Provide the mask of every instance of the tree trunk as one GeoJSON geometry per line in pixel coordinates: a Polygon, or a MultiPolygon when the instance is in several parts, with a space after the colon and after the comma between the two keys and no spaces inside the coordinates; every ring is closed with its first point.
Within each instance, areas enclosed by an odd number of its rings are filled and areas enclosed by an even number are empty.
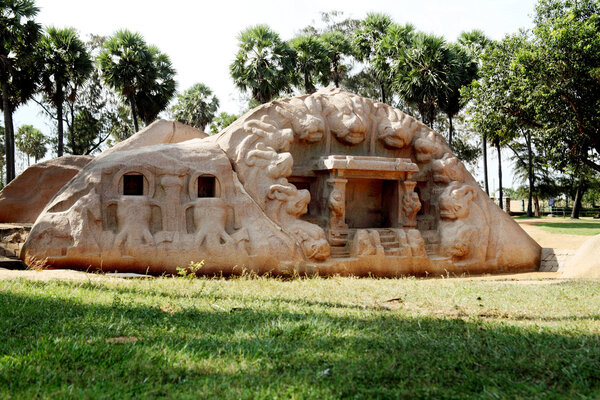
{"type": "Polygon", "coordinates": [[[533,197],[535,213],[534,215],[539,218],[540,214],[539,200],[537,196],[538,195],[534,195],[533,197]]]}
{"type": "Polygon", "coordinates": [[[584,190],[583,191],[585,178],[582,175],[579,180],[573,207],[570,219],[579,219],[579,217],[581,206],[583,194],[584,190]]]}
{"type": "Polygon", "coordinates": [[[449,113],[448,115],[449,123],[449,130],[448,143],[451,150],[453,150],[452,142],[453,140],[453,124],[452,117],[449,113]]]}
{"type": "Polygon", "coordinates": [[[9,100],[8,87],[8,83],[5,79],[0,82],[1,86],[4,117],[5,135],[5,146],[6,168],[6,186],[15,178],[15,155],[14,130],[12,116],[12,107],[9,100]]]}
{"type": "Polygon", "coordinates": [[[135,101],[132,93],[129,97],[130,107],[131,107],[131,111],[134,127],[134,133],[137,133],[139,128],[138,125],[135,101]]]}
{"type": "Polygon", "coordinates": [[[58,138],[58,143],[57,156],[59,157],[63,156],[64,148],[64,137],[63,116],[63,112],[62,89],[62,84],[58,81],[56,82],[57,90],[56,96],[57,100],[56,104],[57,112],[57,118],[58,126],[57,124],[58,138]]]}
{"type": "Polygon", "coordinates": [[[531,141],[531,135],[529,131],[526,135],[526,140],[528,155],[528,174],[529,186],[528,197],[527,216],[532,218],[533,214],[532,209],[532,205],[534,186],[535,182],[534,181],[535,178],[533,172],[533,157],[531,141]]]}
{"type": "Polygon", "coordinates": [[[382,103],[386,104],[386,94],[385,89],[384,82],[380,82],[380,88],[382,103]]]}
{"type": "Polygon", "coordinates": [[[499,141],[496,141],[495,145],[497,150],[498,156],[498,166],[499,188],[499,205],[501,209],[504,209],[503,204],[503,198],[502,179],[502,175],[501,154],[501,150],[499,141]]]}
{"type": "Polygon", "coordinates": [[[483,157],[484,179],[484,188],[485,192],[489,197],[489,188],[488,173],[487,152],[487,136],[488,135],[484,134],[482,143],[483,147],[483,157]]]}

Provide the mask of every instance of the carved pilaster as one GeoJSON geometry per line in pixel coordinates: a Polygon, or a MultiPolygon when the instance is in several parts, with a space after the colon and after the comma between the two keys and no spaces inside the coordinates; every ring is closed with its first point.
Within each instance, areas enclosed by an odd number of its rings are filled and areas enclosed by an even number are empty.
{"type": "Polygon", "coordinates": [[[329,219],[329,226],[330,230],[343,229],[349,228],[345,222],[346,204],[346,195],[345,197],[347,179],[336,178],[332,178],[327,180],[329,191],[328,199],[329,219]]]}

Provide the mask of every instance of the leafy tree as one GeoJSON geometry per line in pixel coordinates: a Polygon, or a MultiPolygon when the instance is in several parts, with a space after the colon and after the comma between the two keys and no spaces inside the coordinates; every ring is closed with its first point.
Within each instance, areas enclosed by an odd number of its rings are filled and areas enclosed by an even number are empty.
{"type": "Polygon", "coordinates": [[[295,82],[295,69],[296,55],[292,48],[285,42],[280,39],[279,35],[266,25],[256,25],[241,32],[238,38],[239,44],[239,49],[235,59],[230,66],[230,72],[235,85],[242,91],[250,91],[253,98],[261,104],[271,101],[274,97],[283,92],[290,92],[295,82]]]}
{"type": "Polygon", "coordinates": [[[531,94],[531,102],[535,108],[535,124],[542,128],[545,145],[552,150],[550,154],[559,168],[564,168],[573,163],[585,164],[596,171],[600,171],[600,112],[600,82],[598,75],[600,60],[600,3],[596,0],[540,0],[536,9],[535,26],[532,31],[531,45],[525,48],[518,54],[516,62],[526,80],[528,90],[531,94]]]}
{"type": "Polygon", "coordinates": [[[329,72],[330,62],[328,50],[323,43],[317,36],[311,35],[295,37],[290,43],[291,47],[296,53],[296,66],[298,75],[298,80],[306,93],[311,94],[316,92],[315,81],[326,86],[329,81],[329,72]]]}
{"type": "Polygon", "coordinates": [[[92,63],[90,55],[85,45],[79,38],[76,31],[72,28],[58,29],[50,26],[42,38],[40,44],[44,64],[42,72],[42,88],[47,98],[56,110],[58,141],[58,149],[57,153],[59,157],[63,155],[64,147],[63,137],[64,133],[64,124],[63,107],[65,100],[74,101],[82,84],[86,81],[92,71],[92,63]]]}
{"type": "Polygon", "coordinates": [[[322,34],[320,38],[326,49],[329,62],[329,78],[328,83],[333,82],[336,88],[340,88],[340,83],[347,77],[350,66],[345,60],[345,58],[353,54],[353,48],[350,40],[348,36],[339,31],[331,31],[322,34]]]}
{"type": "Polygon", "coordinates": [[[28,165],[30,165],[30,157],[34,158],[35,163],[46,155],[47,151],[46,145],[48,141],[41,131],[30,125],[24,125],[19,128],[15,138],[17,148],[27,156],[28,165]]]}
{"type": "Polygon", "coordinates": [[[214,118],[210,126],[210,134],[214,134],[218,133],[237,120],[241,116],[234,114],[229,114],[225,112],[221,112],[214,118]]]}
{"type": "MultiPolygon", "coordinates": [[[[470,54],[471,58],[477,60],[477,69],[481,68],[481,58],[484,51],[493,43],[481,30],[474,30],[469,32],[463,32],[459,35],[458,44],[470,54]]],[[[488,141],[484,133],[481,140],[483,160],[484,190],[489,196],[488,166],[487,159],[487,143],[488,141]]],[[[461,93],[466,100],[470,100],[470,89],[468,86],[461,89],[461,93]]]]}
{"type": "Polygon", "coordinates": [[[380,98],[383,103],[387,102],[388,89],[391,84],[390,77],[390,66],[386,61],[386,57],[382,55],[381,43],[391,25],[393,25],[393,21],[388,15],[375,13],[369,13],[365,19],[361,22],[360,28],[355,31],[353,43],[356,50],[356,55],[359,60],[368,63],[373,72],[374,77],[376,78],[380,91],[380,98]],[[374,59],[378,59],[377,65],[374,59]]]}
{"type": "Polygon", "coordinates": [[[202,83],[197,83],[182,94],[178,95],[178,101],[172,109],[173,114],[175,119],[182,123],[187,124],[204,131],[206,127],[213,119],[219,106],[219,100],[213,93],[210,88],[202,83]]]}
{"type": "Polygon", "coordinates": [[[40,25],[33,20],[39,11],[33,0],[0,0],[0,89],[2,96],[0,106],[4,114],[4,124],[6,168],[6,185],[15,178],[15,158],[14,131],[12,115],[19,105],[23,104],[32,97],[36,90],[39,82],[39,64],[36,50],[41,31],[40,25]]]}
{"type": "MultiPolygon", "coordinates": [[[[480,133],[495,146],[501,161],[501,147],[519,138],[522,132],[531,132],[534,111],[531,106],[530,93],[527,88],[526,82],[515,63],[518,52],[527,45],[526,35],[521,34],[505,37],[502,41],[494,42],[482,55],[482,63],[479,73],[480,79],[474,82],[471,87],[472,103],[469,111],[475,131],[480,133]]],[[[529,196],[528,208],[530,215],[532,207],[531,196],[529,196]]],[[[533,191],[533,174],[532,170],[530,182],[530,191],[533,191]]],[[[528,160],[532,158],[532,149],[530,145],[529,151],[528,160]]],[[[499,161],[499,179],[501,179],[502,169],[499,161]]],[[[529,162],[529,166],[533,167],[533,163],[529,162]]]]}
{"type": "Polygon", "coordinates": [[[104,81],[126,99],[129,104],[135,132],[139,130],[138,118],[149,124],[163,110],[167,107],[169,102],[175,93],[176,87],[174,78],[175,72],[167,55],[163,54],[154,46],[148,46],[141,35],[127,30],[121,30],[107,40],[98,58],[104,81]]]}

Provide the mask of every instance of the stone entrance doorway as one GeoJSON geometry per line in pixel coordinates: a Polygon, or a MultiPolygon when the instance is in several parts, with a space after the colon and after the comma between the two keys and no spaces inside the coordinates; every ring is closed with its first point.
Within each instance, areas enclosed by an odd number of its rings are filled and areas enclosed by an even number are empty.
{"type": "Polygon", "coordinates": [[[395,210],[394,205],[398,202],[397,182],[390,180],[364,179],[356,179],[350,178],[346,184],[346,196],[345,207],[346,209],[345,222],[349,228],[390,228],[396,226],[393,221],[397,219],[397,205],[395,210]]]}

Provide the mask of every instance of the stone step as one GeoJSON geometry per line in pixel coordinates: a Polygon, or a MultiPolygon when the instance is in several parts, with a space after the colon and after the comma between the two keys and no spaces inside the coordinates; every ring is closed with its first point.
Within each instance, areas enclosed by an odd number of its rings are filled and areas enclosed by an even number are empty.
{"type": "Polygon", "coordinates": [[[329,242],[330,242],[330,246],[345,246],[348,240],[347,238],[343,239],[344,238],[331,238],[329,242]]]}
{"type": "Polygon", "coordinates": [[[384,249],[393,248],[399,248],[400,246],[400,244],[398,240],[394,240],[396,241],[387,242],[383,242],[381,243],[384,248],[384,249]]]}
{"type": "Polygon", "coordinates": [[[391,256],[398,256],[403,255],[405,254],[405,250],[402,248],[397,247],[393,248],[385,249],[385,254],[391,256]]]}

